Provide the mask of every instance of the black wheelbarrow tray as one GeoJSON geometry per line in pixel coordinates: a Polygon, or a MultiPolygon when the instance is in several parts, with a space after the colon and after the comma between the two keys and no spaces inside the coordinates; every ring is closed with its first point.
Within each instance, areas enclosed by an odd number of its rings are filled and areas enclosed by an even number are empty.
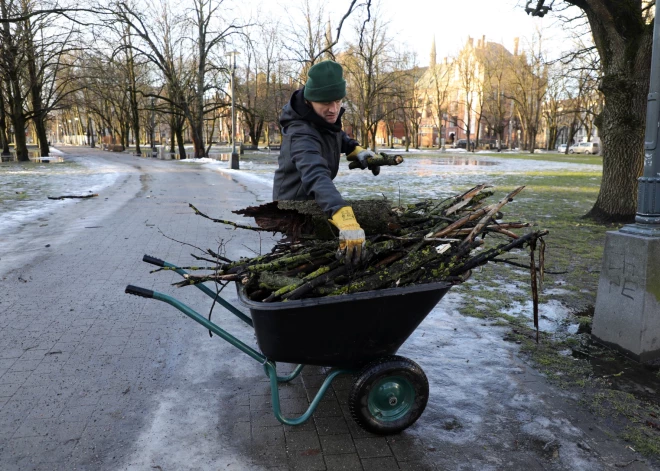
{"type": "MultiPolygon", "coordinates": [[[[279,422],[289,425],[300,425],[310,418],[335,377],[342,374],[352,374],[354,380],[349,396],[349,409],[354,420],[367,431],[378,434],[398,433],[413,424],[421,415],[428,401],[429,385],[423,370],[412,360],[394,354],[452,286],[448,283],[438,282],[406,287],[328,297],[269,303],[255,302],[248,298],[241,285],[237,283],[238,299],[251,311],[249,317],[201,283],[195,286],[246,323],[254,328],[260,352],[244,343],[177,299],[162,293],[129,285],[124,292],[166,302],[262,364],[270,381],[273,411],[279,422]],[[306,412],[297,418],[286,418],[281,415],[278,383],[291,381],[299,375],[305,365],[332,367],[306,412]],[[298,364],[288,376],[277,376],[276,362],[298,364]]],[[[143,261],[171,269],[182,275],[188,272],[172,264],[145,254],[143,261]]]]}

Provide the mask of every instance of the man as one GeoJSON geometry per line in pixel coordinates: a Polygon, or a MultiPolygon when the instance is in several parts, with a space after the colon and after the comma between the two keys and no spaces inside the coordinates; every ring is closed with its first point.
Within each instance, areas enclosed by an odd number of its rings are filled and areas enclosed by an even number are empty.
{"type": "Polygon", "coordinates": [[[325,61],[316,64],[310,68],[305,86],[295,92],[281,113],[282,143],[278,160],[279,166],[274,175],[273,200],[315,200],[328,217],[330,222],[339,229],[339,251],[346,254],[347,263],[355,263],[360,259],[366,236],[358,223],[351,208],[342,197],[332,181],[338,173],[341,152],[346,154],[348,159],[359,163],[362,169],[369,168],[377,176],[381,168],[368,165],[367,158],[376,156],[373,152],[362,148],[342,130],[341,117],[346,110],[340,105],[347,92],[341,65],[333,61],[325,61]]]}

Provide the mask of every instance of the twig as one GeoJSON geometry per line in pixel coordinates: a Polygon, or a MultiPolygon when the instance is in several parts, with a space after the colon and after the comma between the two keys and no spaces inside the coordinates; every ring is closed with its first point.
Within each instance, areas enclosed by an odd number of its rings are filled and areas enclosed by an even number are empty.
{"type": "Polygon", "coordinates": [[[534,254],[536,249],[536,239],[532,239],[529,244],[530,250],[530,262],[531,284],[532,293],[534,325],[536,329],[536,342],[538,345],[539,339],[539,323],[538,300],[537,274],[536,271],[535,258],[534,254]]]}
{"type": "Polygon", "coordinates": [[[258,231],[272,232],[272,229],[266,229],[259,227],[244,225],[227,220],[213,218],[205,214],[200,211],[193,205],[189,203],[189,207],[193,209],[197,215],[199,215],[214,222],[232,226],[236,228],[258,231]]]}
{"type": "Polygon", "coordinates": [[[516,189],[510,193],[498,203],[490,206],[489,210],[485,216],[479,221],[472,231],[467,237],[463,243],[466,244],[470,242],[481,232],[483,228],[488,222],[504,205],[513,200],[513,197],[517,195],[521,191],[524,189],[524,185],[516,189]]]}
{"type": "Polygon", "coordinates": [[[94,193],[95,194],[81,195],[65,195],[54,197],[49,196],[46,198],[53,200],[59,200],[67,198],[73,199],[75,198],[82,199],[100,196],[98,194],[94,193]]]}
{"type": "Polygon", "coordinates": [[[175,242],[192,247],[198,250],[203,253],[205,252],[204,250],[199,247],[196,246],[188,243],[177,240],[168,236],[158,228],[157,227],[158,232],[166,238],[175,242]]]}
{"type": "Polygon", "coordinates": [[[223,256],[209,248],[208,250],[207,248],[207,253],[219,260],[223,261],[227,263],[232,263],[233,261],[223,256]]]}

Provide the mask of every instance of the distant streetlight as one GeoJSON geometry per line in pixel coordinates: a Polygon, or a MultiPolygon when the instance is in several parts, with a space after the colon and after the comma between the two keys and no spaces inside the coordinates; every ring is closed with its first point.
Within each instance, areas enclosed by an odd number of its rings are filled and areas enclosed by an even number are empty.
{"type": "Polygon", "coordinates": [[[226,56],[230,57],[231,77],[231,96],[232,134],[231,138],[232,142],[232,150],[230,168],[233,169],[239,169],[239,157],[236,151],[236,145],[235,141],[236,131],[235,104],[234,81],[235,80],[236,56],[240,54],[238,51],[232,51],[226,54],[226,56]]]}
{"type": "Polygon", "coordinates": [[[150,138],[152,157],[155,156],[156,152],[154,141],[155,121],[155,98],[151,96],[151,106],[150,129],[150,138]]]}

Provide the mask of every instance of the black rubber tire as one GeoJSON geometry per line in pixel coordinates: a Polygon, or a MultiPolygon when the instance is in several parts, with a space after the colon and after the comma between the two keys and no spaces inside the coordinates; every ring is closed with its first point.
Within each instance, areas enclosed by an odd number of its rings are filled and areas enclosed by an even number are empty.
{"type": "Polygon", "coordinates": [[[422,414],[427,404],[429,393],[428,379],[420,366],[411,360],[400,356],[389,356],[378,359],[367,365],[359,372],[350,392],[349,399],[349,408],[353,419],[364,429],[369,432],[380,435],[387,435],[399,433],[414,423],[422,414]],[[377,394],[378,388],[382,388],[383,384],[387,385],[390,380],[395,385],[401,382],[408,394],[405,399],[407,405],[399,411],[394,410],[391,417],[379,417],[373,414],[373,395],[370,402],[370,394],[377,394]],[[411,398],[410,392],[414,390],[411,398]]]}

